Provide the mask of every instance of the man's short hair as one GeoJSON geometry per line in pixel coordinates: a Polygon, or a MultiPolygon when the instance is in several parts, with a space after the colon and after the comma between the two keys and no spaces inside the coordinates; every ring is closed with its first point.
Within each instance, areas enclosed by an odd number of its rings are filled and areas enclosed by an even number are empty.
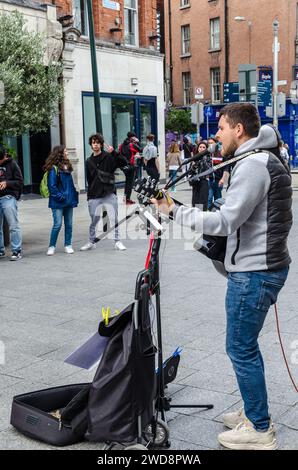
{"type": "Polygon", "coordinates": [[[92,146],[92,143],[93,141],[101,144],[102,147],[104,144],[104,139],[102,135],[103,134],[97,133],[92,135],[89,138],[89,145],[92,146]]]}
{"type": "Polygon", "coordinates": [[[152,142],[154,141],[155,137],[155,135],[150,133],[151,134],[148,134],[146,138],[148,138],[146,139],[152,142]]]}
{"type": "Polygon", "coordinates": [[[133,137],[136,137],[136,134],[133,132],[128,132],[127,134],[127,138],[129,138],[129,139],[133,137]]]}
{"type": "Polygon", "coordinates": [[[231,128],[235,128],[238,123],[242,124],[246,135],[250,137],[255,137],[258,135],[260,127],[260,120],[258,112],[255,106],[249,103],[232,103],[225,106],[221,109],[219,117],[224,116],[229,124],[231,128]]]}

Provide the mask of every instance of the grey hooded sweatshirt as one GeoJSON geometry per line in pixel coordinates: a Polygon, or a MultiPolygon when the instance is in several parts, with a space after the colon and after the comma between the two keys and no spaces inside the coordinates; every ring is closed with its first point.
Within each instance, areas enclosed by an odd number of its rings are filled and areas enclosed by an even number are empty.
{"type": "Polygon", "coordinates": [[[291,208],[292,198],[291,177],[287,170],[276,156],[264,149],[273,149],[277,147],[278,143],[275,131],[269,125],[263,125],[260,130],[258,136],[247,141],[240,146],[235,153],[235,157],[251,151],[260,150],[237,162],[231,172],[230,185],[225,197],[225,204],[217,212],[203,212],[196,208],[189,208],[182,206],[176,206],[173,212],[175,220],[179,223],[207,235],[227,236],[227,246],[225,260],[225,267],[228,272],[242,272],[266,270],[277,270],[288,266],[291,261],[287,247],[287,239],[292,223],[292,213],[291,208]]]}

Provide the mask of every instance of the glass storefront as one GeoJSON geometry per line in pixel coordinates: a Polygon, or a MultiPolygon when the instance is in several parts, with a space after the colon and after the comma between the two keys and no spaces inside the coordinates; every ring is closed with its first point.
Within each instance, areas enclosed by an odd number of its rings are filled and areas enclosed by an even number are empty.
{"type": "MultiPolygon", "coordinates": [[[[126,95],[106,95],[102,94],[100,99],[102,120],[103,133],[106,143],[112,145],[116,150],[127,136],[128,131],[135,132],[139,137],[143,147],[146,143],[146,136],[150,133],[156,134],[157,125],[156,120],[156,99],[151,97],[138,97],[126,95]]],[[[85,160],[91,153],[91,149],[88,143],[89,136],[94,133],[96,128],[94,110],[94,101],[92,93],[83,93],[83,114],[84,136],[84,146],[85,160]]],[[[123,181],[124,177],[121,171],[116,176],[117,181],[123,181]]]]}

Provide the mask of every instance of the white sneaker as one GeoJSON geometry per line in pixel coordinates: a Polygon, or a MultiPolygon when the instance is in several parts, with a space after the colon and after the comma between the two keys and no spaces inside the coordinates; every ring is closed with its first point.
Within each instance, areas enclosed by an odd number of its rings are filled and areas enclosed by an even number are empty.
{"type": "Polygon", "coordinates": [[[243,422],[246,417],[243,408],[233,412],[227,413],[223,415],[223,423],[226,427],[230,429],[234,429],[239,423],[243,422]]]}
{"type": "Polygon", "coordinates": [[[116,243],[115,241],[115,249],[121,251],[127,250],[126,249],[126,248],[121,241],[117,241],[116,243]]]}
{"type": "Polygon", "coordinates": [[[73,254],[74,252],[74,251],[71,245],[67,246],[65,246],[64,249],[65,253],[69,254],[73,254]]]}
{"type": "Polygon", "coordinates": [[[80,250],[81,251],[86,251],[91,250],[96,248],[96,244],[91,242],[88,242],[88,243],[81,247],[80,250]]]}
{"type": "Polygon", "coordinates": [[[55,251],[55,247],[54,246],[50,246],[48,249],[46,254],[48,255],[46,256],[50,256],[54,255],[55,251]]]}
{"type": "Polygon", "coordinates": [[[221,445],[227,448],[237,450],[274,450],[278,448],[277,443],[275,435],[275,431],[272,422],[270,425],[268,430],[264,432],[259,431],[255,430],[253,424],[246,418],[242,422],[237,425],[233,430],[224,432],[218,435],[218,440],[221,445]]]}

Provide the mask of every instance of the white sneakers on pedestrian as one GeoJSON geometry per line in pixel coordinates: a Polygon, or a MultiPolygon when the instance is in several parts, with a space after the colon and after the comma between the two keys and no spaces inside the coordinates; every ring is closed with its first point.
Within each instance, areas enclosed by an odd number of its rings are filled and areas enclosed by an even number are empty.
{"type": "Polygon", "coordinates": [[[88,243],[81,247],[80,250],[81,251],[86,251],[91,250],[96,248],[96,244],[91,242],[88,242],[88,243]]]}
{"type": "Polygon", "coordinates": [[[126,249],[126,248],[121,241],[116,241],[115,244],[115,249],[121,251],[127,250],[126,249]]]}
{"type": "Polygon", "coordinates": [[[67,246],[65,246],[64,249],[65,253],[69,254],[73,254],[74,252],[74,251],[71,245],[67,246]]]}
{"type": "Polygon", "coordinates": [[[55,251],[55,247],[54,246],[50,246],[48,249],[46,254],[48,255],[46,256],[50,256],[54,255],[55,251]]]}
{"type": "Polygon", "coordinates": [[[253,424],[245,417],[235,428],[229,431],[224,432],[218,435],[218,440],[221,445],[227,448],[237,450],[274,450],[278,448],[277,444],[274,427],[271,422],[268,430],[263,432],[255,430],[253,424]]]}
{"type": "Polygon", "coordinates": [[[227,413],[223,415],[223,423],[226,427],[230,429],[234,429],[239,423],[243,422],[246,417],[243,408],[233,412],[227,413]]]}

